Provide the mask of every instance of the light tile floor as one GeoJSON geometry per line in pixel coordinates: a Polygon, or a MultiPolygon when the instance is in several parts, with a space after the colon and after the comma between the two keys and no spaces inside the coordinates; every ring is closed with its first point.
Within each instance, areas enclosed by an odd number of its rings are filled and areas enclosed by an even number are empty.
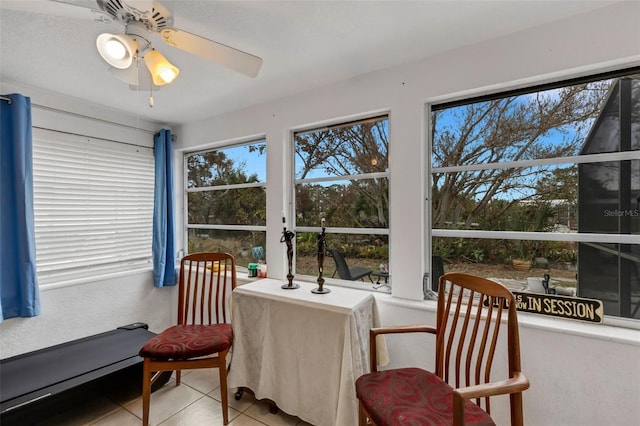
{"type": "MultiPolygon", "coordinates": [[[[218,369],[201,369],[182,372],[181,386],[175,386],[175,381],[173,377],[166,385],[151,395],[150,425],[159,426],[218,426],[223,424],[220,397],[218,369]]],[[[113,394],[95,398],[85,405],[68,412],[64,412],[44,422],[48,426],[62,425],[67,426],[85,425],[106,426],[137,426],[141,425],[142,409],[142,401],[139,395],[123,394],[114,390],[113,394]]],[[[235,389],[229,389],[229,426],[311,426],[310,424],[280,411],[276,414],[270,414],[268,403],[256,399],[246,392],[238,402],[234,397],[235,389]]]]}

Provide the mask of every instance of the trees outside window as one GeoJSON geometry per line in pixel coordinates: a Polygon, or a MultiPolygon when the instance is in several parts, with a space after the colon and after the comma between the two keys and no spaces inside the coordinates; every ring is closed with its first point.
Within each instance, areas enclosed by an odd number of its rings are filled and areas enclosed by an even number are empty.
{"type": "MultiPolygon", "coordinates": [[[[388,169],[389,122],[387,116],[378,116],[351,122],[301,131],[294,133],[294,182],[295,186],[296,274],[317,275],[317,249],[316,238],[321,226],[321,218],[325,219],[327,238],[327,246],[344,252],[350,266],[368,266],[375,271],[382,264],[388,264],[389,209],[388,182],[389,178],[388,169]]],[[[329,256],[325,261],[325,276],[331,276],[334,270],[333,262],[329,256]]]]}
{"type": "Polygon", "coordinates": [[[187,178],[185,191],[187,210],[187,235],[189,252],[220,251],[234,255],[238,266],[247,267],[249,263],[261,262],[265,260],[266,216],[266,141],[255,141],[246,144],[229,146],[185,155],[185,167],[187,171],[187,178]]]}
{"type": "Polygon", "coordinates": [[[640,76],[637,69],[515,93],[491,95],[481,99],[431,106],[431,172],[430,193],[433,254],[445,258],[445,269],[465,269],[489,277],[501,279],[519,291],[527,277],[550,273],[553,285],[567,287],[579,295],[603,300],[606,314],[640,319],[640,257],[637,253],[640,242],[640,215],[637,202],[640,192],[640,76]],[[517,258],[531,261],[531,268],[518,272],[511,262],[517,258]],[[600,265],[608,272],[597,272],[592,265],[600,265]]]}

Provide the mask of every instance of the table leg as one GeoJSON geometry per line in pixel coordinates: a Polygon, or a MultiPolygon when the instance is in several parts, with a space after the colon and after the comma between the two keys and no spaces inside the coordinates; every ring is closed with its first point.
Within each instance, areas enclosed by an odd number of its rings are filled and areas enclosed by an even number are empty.
{"type": "MultiPolygon", "coordinates": [[[[250,389],[246,387],[239,387],[234,395],[235,400],[239,401],[242,397],[245,391],[249,393],[253,396],[255,397],[255,396],[254,392],[250,389]]],[[[279,409],[277,405],[273,400],[267,399],[266,400],[269,406],[269,412],[272,414],[277,414],[279,410],[279,409]]]]}

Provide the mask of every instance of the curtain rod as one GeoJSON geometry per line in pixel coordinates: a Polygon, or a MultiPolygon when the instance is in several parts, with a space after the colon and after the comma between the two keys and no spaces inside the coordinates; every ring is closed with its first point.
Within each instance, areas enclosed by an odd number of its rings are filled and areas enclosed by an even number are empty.
{"type": "Polygon", "coordinates": [[[138,128],[138,127],[102,119],[81,114],[63,110],[55,108],[37,104],[32,104],[33,107],[39,108],[45,110],[61,113],[73,116],[91,120],[103,123],[132,129],[153,135],[157,132],[156,131],[138,128]]]}
{"type": "Polygon", "coordinates": [[[12,102],[13,102],[11,98],[3,96],[0,96],[0,100],[3,100],[8,102],[8,104],[12,104],[12,102]]]}

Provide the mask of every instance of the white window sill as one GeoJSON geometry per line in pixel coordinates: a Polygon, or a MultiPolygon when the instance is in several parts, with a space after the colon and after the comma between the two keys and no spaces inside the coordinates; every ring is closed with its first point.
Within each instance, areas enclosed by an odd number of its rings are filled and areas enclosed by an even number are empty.
{"type": "MultiPolygon", "coordinates": [[[[640,321],[613,317],[605,317],[605,324],[593,324],[569,319],[557,318],[529,313],[518,312],[518,323],[521,328],[539,329],[554,333],[581,336],[606,341],[640,346],[640,321]]],[[[381,303],[407,308],[435,312],[437,308],[437,302],[432,300],[418,301],[396,298],[387,294],[375,293],[376,299],[381,303]]]]}
{"type": "Polygon", "coordinates": [[[119,278],[126,276],[144,273],[148,273],[152,272],[152,266],[147,267],[116,272],[105,274],[79,278],[75,279],[40,285],[38,289],[42,292],[61,288],[92,283],[119,278]]]}

